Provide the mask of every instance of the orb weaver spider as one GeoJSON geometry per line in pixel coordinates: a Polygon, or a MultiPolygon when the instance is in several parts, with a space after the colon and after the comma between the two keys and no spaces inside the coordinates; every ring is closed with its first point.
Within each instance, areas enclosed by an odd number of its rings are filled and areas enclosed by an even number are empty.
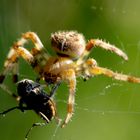
{"type": "Polygon", "coordinates": [[[86,80],[93,76],[100,75],[102,74],[108,77],[113,78],[117,80],[126,81],[134,83],[140,83],[140,78],[135,77],[114,72],[112,70],[98,66],[96,60],[92,58],[87,58],[93,47],[100,47],[108,51],[114,52],[125,60],[129,60],[128,59],[127,55],[121,50],[113,45],[110,44],[98,39],[91,39],[86,43],[84,36],[76,31],[59,31],[51,34],[51,46],[57,54],[57,56],[50,56],[43,46],[39,38],[36,33],[32,32],[28,32],[24,33],[20,39],[13,45],[10,51],[4,64],[4,69],[0,77],[0,83],[2,83],[4,79],[8,72],[13,71],[13,77],[15,83],[18,78],[17,74],[18,70],[18,58],[21,57],[31,65],[32,67],[39,75],[38,80],[42,79],[46,81],[46,85],[57,84],[63,81],[68,83],[69,89],[69,93],[67,110],[67,114],[65,119],[62,124],[62,128],[68,123],[72,116],[74,111],[75,94],[76,84],[76,77],[82,77],[86,80]],[[31,40],[35,46],[29,51],[23,47],[29,41],[27,40],[31,40]]]}

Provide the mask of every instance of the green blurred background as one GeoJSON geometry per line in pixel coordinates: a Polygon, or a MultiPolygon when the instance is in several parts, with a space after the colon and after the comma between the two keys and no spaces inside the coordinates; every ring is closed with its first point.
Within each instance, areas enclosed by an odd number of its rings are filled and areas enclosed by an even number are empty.
{"type": "MultiPolygon", "coordinates": [[[[140,28],[140,0],[80,0],[19,0],[0,0],[0,70],[2,70],[4,59],[5,59],[11,45],[20,37],[21,33],[32,31],[36,32],[49,52],[54,55],[54,53],[51,49],[50,44],[50,33],[60,30],[76,30],[84,34],[87,40],[91,38],[99,38],[108,41],[117,46],[127,53],[129,57],[129,61],[125,62],[120,58],[114,54],[110,53],[98,48],[93,50],[90,56],[96,59],[100,66],[106,67],[119,72],[140,76],[140,28]]],[[[58,128],[54,120],[47,126],[33,129],[29,137],[29,140],[95,140],[140,140],[140,85],[121,82],[119,82],[103,76],[99,76],[88,80],[90,81],[85,82],[81,79],[77,79],[77,88],[76,95],[75,112],[71,122],[64,129],[58,128]]],[[[13,111],[4,117],[0,117],[0,140],[23,140],[27,131],[34,122],[43,122],[34,112],[30,111],[23,113],[19,111],[13,111]]],[[[66,114],[66,103],[68,96],[68,90],[66,85],[62,84],[59,89],[55,98],[57,105],[59,116],[63,119],[66,114]]],[[[16,101],[8,95],[6,91],[0,89],[0,111],[17,105],[16,101]]],[[[36,75],[28,64],[21,59],[20,64],[20,70],[19,75],[20,79],[25,78],[29,78],[35,81],[36,75]]],[[[17,90],[11,80],[11,76],[9,75],[4,83],[13,93],[17,90]]]]}

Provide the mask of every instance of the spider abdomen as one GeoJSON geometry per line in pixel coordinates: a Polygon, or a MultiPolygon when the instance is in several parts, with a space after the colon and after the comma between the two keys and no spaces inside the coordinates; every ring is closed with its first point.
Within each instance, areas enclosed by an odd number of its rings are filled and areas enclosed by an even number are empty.
{"type": "Polygon", "coordinates": [[[83,53],[85,49],[85,45],[86,45],[85,39],[83,35],[75,31],[58,31],[60,32],[56,32],[51,35],[51,42],[52,46],[58,55],[60,56],[64,55],[73,59],[78,59],[83,53]]]}

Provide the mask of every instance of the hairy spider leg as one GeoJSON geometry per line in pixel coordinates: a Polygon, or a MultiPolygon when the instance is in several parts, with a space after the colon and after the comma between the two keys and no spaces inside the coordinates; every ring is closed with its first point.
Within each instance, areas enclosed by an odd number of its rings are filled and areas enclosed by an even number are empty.
{"type": "Polygon", "coordinates": [[[133,76],[122,74],[115,72],[112,71],[112,70],[105,68],[97,66],[95,66],[93,62],[94,62],[94,59],[88,59],[86,62],[88,66],[87,68],[90,76],[96,75],[100,75],[102,74],[108,77],[110,77],[117,80],[130,82],[133,83],[140,83],[140,78],[135,77],[133,76]]]}
{"type": "Polygon", "coordinates": [[[61,128],[62,126],[62,128],[65,127],[65,126],[70,120],[73,114],[74,110],[75,95],[76,83],[76,78],[75,73],[73,69],[70,69],[66,71],[63,71],[62,75],[62,79],[67,82],[68,82],[69,90],[69,96],[68,100],[67,113],[66,117],[63,123],[62,124],[61,128]]]}
{"type": "Polygon", "coordinates": [[[4,64],[4,69],[1,75],[0,76],[0,83],[3,83],[4,80],[6,75],[11,71],[15,72],[13,73],[13,77],[14,81],[12,82],[17,82],[18,77],[17,74],[17,70],[18,72],[17,67],[18,63],[16,62],[18,62],[18,58],[19,56],[23,57],[23,60],[24,58],[27,62],[32,63],[34,63],[34,59],[33,56],[29,51],[22,47],[18,47],[15,49],[16,48],[11,48],[11,49],[6,60],[4,64]]]}
{"type": "Polygon", "coordinates": [[[91,41],[90,39],[86,45],[85,51],[82,56],[81,55],[82,60],[86,58],[89,54],[90,53],[92,48],[97,47],[99,47],[108,51],[114,52],[116,54],[121,57],[125,60],[127,61],[128,60],[128,56],[120,49],[115,46],[110,44],[98,39],[91,39],[91,41]]]}
{"type": "Polygon", "coordinates": [[[18,69],[18,58],[21,57],[30,64],[31,64],[33,68],[35,64],[36,65],[37,65],[34,58],[36,56],[37,58],[41,51],[43,54],[43,58],[47,59],[49,58],[49,54],[47,52],[46,54],[46,49],[45,51],[42,43],[37,35],[33,32],[25,32],[27,33],[23,34],[21,38],[15,43],[14,44],[10,50],[7,57],[6,61],[4,63],[4,69],[1,75],[0,76],[0,83],[2,83],[5,78],[5,77],[8,73],[8,72],[12,71],[13,73],[13,82],[17,82],[18,80],[18,75],[17,77],[18,69]],[[35,46],[35,47],[32,48],[31,51],[29,51],[23,47],[28,41],[29,40],[31,40],[35,46]],[[45,52],[43,52],[44,50],[45,52]]]}

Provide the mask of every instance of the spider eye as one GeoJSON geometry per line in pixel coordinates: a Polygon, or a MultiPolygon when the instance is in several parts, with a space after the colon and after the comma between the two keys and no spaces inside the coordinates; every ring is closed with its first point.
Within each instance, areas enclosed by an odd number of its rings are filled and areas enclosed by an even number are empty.
{"type": "Polygon", "coordinates": [[[57,32],[51,35],[51,44],[53,48],[56,52],[58,55],[63,56],[67,56],[72,58],[73,59],[79,58],[81,56],[85,49],[85,40],[83,35],[78,33],[75,31],[72,31],[68,32],[57,32]]]}

